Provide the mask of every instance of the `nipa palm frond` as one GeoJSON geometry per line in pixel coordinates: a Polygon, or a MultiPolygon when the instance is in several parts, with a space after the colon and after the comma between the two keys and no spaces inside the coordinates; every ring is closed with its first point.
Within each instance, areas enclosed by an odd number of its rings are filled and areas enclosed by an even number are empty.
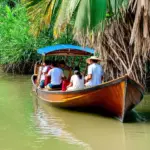
{"type": "Polygon", "coordinates": [[[56,39],[59,35],[61,31],[62,33],[65,29],[70,20],[71,20],[73,13],[75,13],[75,11],[80,1],[81,0],[68,0],[70,1],[66,0],[63,0],[60,8],[58,14],[54,27],[54,36],[56,39]]]}
{"type": "Polygon", "coordinates": [[[30,30],[36,37],[40,32],[40,31],[44,29],[45,28],[49,27],[53,13],[53,11],[56,1],[59,1],[57,0],[42,0],[37,2],[36,0],[35,0],[28,2],[28,0],[27,0],[25,4],[27,5],[28,9],[28,13],[31,23],[31,30],[30,30]]]}

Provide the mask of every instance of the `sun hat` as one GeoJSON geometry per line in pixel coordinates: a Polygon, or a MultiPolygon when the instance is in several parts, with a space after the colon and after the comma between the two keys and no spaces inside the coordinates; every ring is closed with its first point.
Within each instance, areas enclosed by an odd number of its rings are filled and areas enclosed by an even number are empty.
{"type": "Polygon", "coordinates": [[[90,60],[94,60],[101,61],[101,59],[96,56],[91,56],[90,58],[86,59],[86,61],[89,65],[90,61],[90,60]]]}

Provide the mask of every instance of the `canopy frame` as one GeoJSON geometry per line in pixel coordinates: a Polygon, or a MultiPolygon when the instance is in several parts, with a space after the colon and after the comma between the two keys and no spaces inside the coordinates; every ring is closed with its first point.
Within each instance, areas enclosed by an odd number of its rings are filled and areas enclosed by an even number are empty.
{"type": "Polygon", "coordinates": [[[60,55],[61,56],[89,56],[94,55],[94,49],[91,49],[87,47],[84,47],[72,45],[64,44],[59,44],[61,45],[46,46],[48,47],[41,48],[37,50],[37,53],[42,55],[45,56],[53,56],[51,55],[56,56],[54,55],[58,56],[60,55]]]}

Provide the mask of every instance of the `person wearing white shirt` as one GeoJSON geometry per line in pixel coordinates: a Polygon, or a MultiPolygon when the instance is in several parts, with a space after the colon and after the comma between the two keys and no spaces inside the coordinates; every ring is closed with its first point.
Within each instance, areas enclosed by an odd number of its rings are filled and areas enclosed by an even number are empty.
{"type": "Polygon", "coordinates": [[[64,75],[62,69],[61,69],[57,67],[56,66],[56,62],[52,62],[51,64],[51,68],[52,68],[48,73],[47,75],[50,76],[51,80],[51,82],[52,83],[48,84],[48,88],[52,88],[50,89],[57,88],[61,88],[62,84],[62,80],[64,77],[64,75]]]}
{"type": "Polygon", "coordinates": [[[48,71],[50,67],[49,64],[51,63],[47,60],[46,60],[43,65],[41,72],[40,83],[40,88],[44,88],[45,76],[48,71]]]}
{"type": "Polygon", "coordinates": [[[85,77],[86,84],[85,82],[85,86],[94,86],[98,85],[102,83],[104,73],[101,65],[100,65],[97,63],[101,60],[95,56],[91,56],[91,57],[86,60],[86,61],[89,65],[88,68],[88,74],[86,78],[85,77]]]}
{"type": "Polygon", "coordinates": [[[80,72],[80,71],[79,67],[75,67],[74,71],[74,75],[71,76],[70,84],[67,86],[67,91],[76,90],[85,88],[84,87],[84,77],[80,72]]]}

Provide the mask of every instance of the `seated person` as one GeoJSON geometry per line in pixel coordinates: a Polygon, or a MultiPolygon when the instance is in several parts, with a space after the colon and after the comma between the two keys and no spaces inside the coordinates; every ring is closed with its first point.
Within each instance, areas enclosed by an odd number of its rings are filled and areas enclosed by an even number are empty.
{"type": "Polygon", "coordinates": [[[64,77],[64,75],[62,69],[61,69],[57,67],[56,66],[56,62],[52,62],[51,64],[51,68],[53,68],[48,72],[47,76],[50,76],[51,80],[51,84],[50,82],[47,86],[47,88],[52,88],[50,89],[57,88],[61,88],[62,84],[62,80],[64,77]]]}
{"type": "Polygon", "coordinates": [[[100,60],[100,59],[95,56],[92,56],[85,61],[89,64],[88,69],[88,74],[86,78],[85,77],[86,84],[84,84],[88,87],[89,86],[94,86],[98,85],[102,83],[104,73],[101,65],[97,63],[102,60],[100,60]]]}
{"type": "Polygon", "coordinates": [[[80,70],[78,66],[76,68],[75,66],[74,73],[74,74],[71,78],[70,83],[67,87],[67,89],[68,91],[73,90],[83,89],[84,87],[84,77],[80,72],[80,70]]]}
{"type": "Polygon", "coordinates": [[[47,60],[45,60],[44,64],[43,62],[43,67],[41,71],[40,85],[40,88],[44,88],[45,84],[44,85],[45,79],[45,77],[50,67],[50,62],[47,60]]]}
{"type": "Polygon", "coordinates": [[[59,63],[59,67],[63,70],[64,75],[68,81],[69,80],[70,80],[72,73],[71,69],[72,70],[73,69],[66,65],[66,64],[64,60],[61,60],[59,63]]]}

